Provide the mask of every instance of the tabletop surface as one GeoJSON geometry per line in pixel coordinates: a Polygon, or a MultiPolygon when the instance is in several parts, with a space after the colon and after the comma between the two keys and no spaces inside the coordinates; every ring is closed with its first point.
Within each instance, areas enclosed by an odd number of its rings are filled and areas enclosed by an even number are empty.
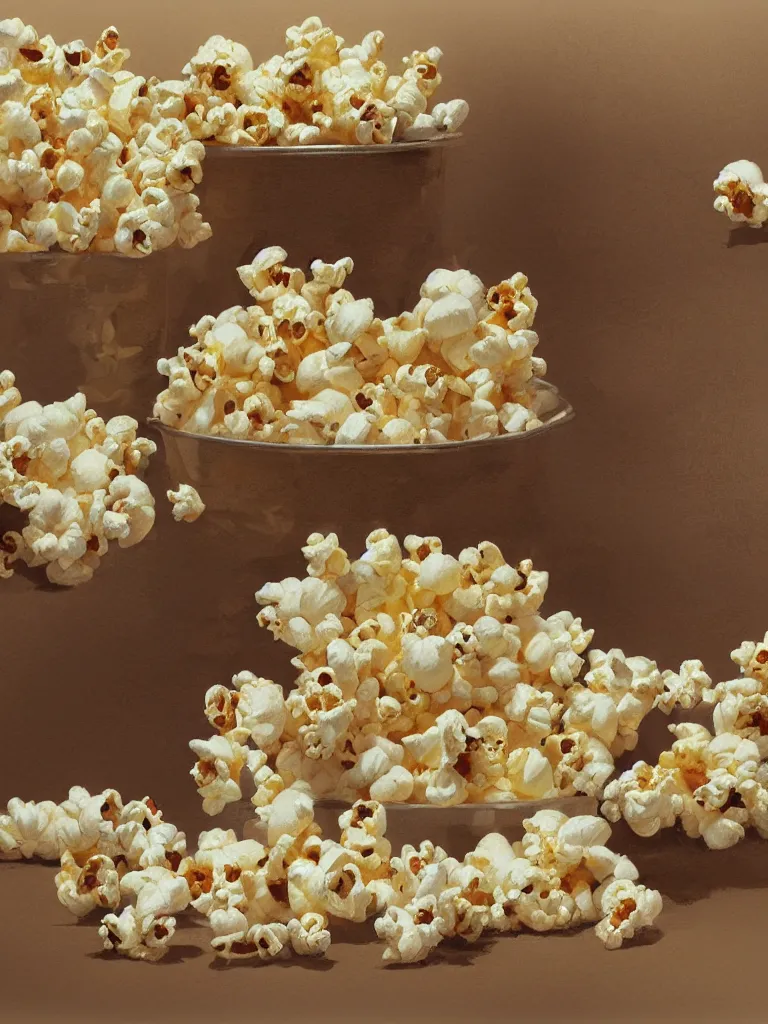
{"type": "Polygon", "coordinates": [[[0,1020],[13,1024],[109,1021],[113,1024],[141,1024],[145,1022],[260,1021],[448,1022],[472,1020],[609,1021],[766,1021],[768,1010],[760,972],[763,968],[768,895],[764,847],[758,839],[717,854],[675,833],[644,841],[620,836],[617,828],[613,845],[631,854],[646,881],[665,892],[665,908],[656,928],[625,949],[607,953],[589,929],[567,934],[507,936],[473,946],[444,946],[428,965],[382,967],[381,948],[371,926],[340,925],[326,958],[261,964],[248,961],[228,966],[209,955],[205,923],[193,915],[181,919],[172,953],[159,965],[135,963],[101,952],[94,919],[77,924],[56,902],[52,866],[24,863],[0,864],[0,899],[3,927],[0,933],[0,1020]]]}

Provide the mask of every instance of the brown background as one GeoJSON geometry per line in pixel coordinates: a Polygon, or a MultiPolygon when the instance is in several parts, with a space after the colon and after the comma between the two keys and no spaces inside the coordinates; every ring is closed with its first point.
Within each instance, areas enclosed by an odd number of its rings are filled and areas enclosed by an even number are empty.
{"type": "MultiPolygon", "coordinates": [[[[552,576],[548,609],[569,607],[597,629],[597,643],[655,657],[664,668],[700,656],[716,678],[732,671],[727,653],[744,638],[759,638],[767,626],[763,590],[768,534],[763,528],[768,438],[764,417],[768,356],[765,334],[767,248],[758,232],[729,234],[727,222],[712,212],[710,182],[722,165],[738,157],[766,158],[762,129],[768,8],[764,2],[549,0],[533,5],[478,0],[470,5],[396,0],[379,10],[326,2],[319,11],[348,40],[381,26],[391,61],[416,46],[438,44],[446,51],[443,94],[465,96],[473,106],[465,148],[451,155],[445,227],[455,258],[489,281],[523,268],[542,306],[537,324],[551,376],[578,409],[575,423],[511,456],[505,475],[470,456],[448,464],[429,509],[414,461],[381,492],[382,521],[399,531],[442,532],[454,550],[490,535],[513,559],[530,553],[552,576]]],[[[766,1019],[760,984],[742,986],[757,967],[767,909],[759,843],[716,855],[672,837],[639,845],[649,876],[671,899],[651,944],[605,955],[591,936],[510,939],[471,959],[451,955],[434,969],[380,971],[376,946],[347,941],[332,947],[331,966],[275,967],[253,980],[246,969],[208,973],[208,954],[155,969],[89,960],[96,943],[92,929],[72,926],[54,904],[47,869],[22,866],[1,869],[3,1021],[91,1020],[104,1013],[120,1021],[299,1016],[352,1020],[501,1018],[542,1019],[766,1019]]],[[[376,485],[375,464],[352,477],[329,467],[329,495],[318,472],[291,471],[298,511],[287,557],[279,547],[236,547],[216,517],[190,528],[161,526],[143,548],[110,560],[93,584],[74,593],[52,593],[20,579],[2,588],[4,710],[0,803],[12,795],[62,799],[69,784],[117,785],[127,797],[151,791],[170,817],[193,832],[197,799],[188,782],[186,738],[204,734],[201,706],[204,688],[246,665],[265,674],[279,672],[285,656],[253,624],[252,590],[301,566],[294,538],[335,509],[338,534],[356,544],[366,531],[353,494],[376,485]]],[[[302,5],[160,4],[137,0],[122,14],[90,1],[72,8],[29,2],[24,18],[57,38],[92,37],[112,19],[134,52],[134,70],[171,76],[211,31],[247,42],[258,60],[280,48],[282,29],[311,11],[302,5]]],[[[285,240],[309,230],[286,203],[285,240]]],[[[3,338],[0,359],[12,363],[12,339],[3,338]]]]}

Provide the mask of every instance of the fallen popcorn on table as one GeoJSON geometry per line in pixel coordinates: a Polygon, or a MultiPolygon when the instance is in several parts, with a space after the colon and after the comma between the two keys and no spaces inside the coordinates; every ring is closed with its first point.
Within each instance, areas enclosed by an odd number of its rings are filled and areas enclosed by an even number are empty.
{"type": "Polygon", "coordinates": [[[114,789],[92,796],[80,787],[73,787],[65,804],[9,802],[8,814],[0,818],[0,852],[62,860],[55,886],[61,903],[80,918],[96,908],[109,910],[98,929],[104,948],[135,960],[157,961],[167,953],[177,925],[176,916],[191,906],[208,920],[213,952],[222,959],[275,959],[291,955],[321,955],[329,948],[334,918],[359,923],[376,916],[375,930],[385,944],[384,962],[409,963],[424,960],[446,937],[475,942],[484,932],[553,931],[594,923],[596,936],[611,950],[652,924],[662,910],[661,894],[640,884],[633,863],[607,848],[612,829],[603,819],[544,810],[524,821],[525,837],[511,845],[501,834],[489,833],[460,861],[428,841],[403,847],[394,857],[386,833],[386,810],[378,801],[360,800],[339,816],[340,839],[324,838],[314,820],[313,799],[306,785],[298,783],[282,791],[257,812],[267,829],[266,845],[252,839],[240,841],[232,830],[213,829],[200,835],[196,852],[187,854],[185,836],[167,822],[149,798],[124,805],[114,789]]]}
{"type": "Polygon", "coordinates": [[[679,822],[689,838],[702,838],[710,849],[725,849],[742,840],[747,829],[753,826],[762,838],[768,838],[768,633],[761,643],[746,641],[730,655],[742,671],[740,677],[703,688],[703,701],[713,706],[714,735],[701,724],[683,723],[669,726],[676,739],[670,750],[662,752],[655,767],[641,761],[605,787],[602,813],[611,821],[625,820],[637,835],[650,836],[679,822]]]}

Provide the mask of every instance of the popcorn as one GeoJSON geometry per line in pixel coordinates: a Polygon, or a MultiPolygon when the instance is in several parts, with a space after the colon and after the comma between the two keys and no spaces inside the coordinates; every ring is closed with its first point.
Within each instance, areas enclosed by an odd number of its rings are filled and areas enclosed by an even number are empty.
{"type": "MultiPolygon", "coordinates": [[[[302,271],[286,266],[287,251],[275,245],[258,252],[252,263],[237,270],[258,305],[231,308],[216,316],[205,316],[189,330],[194,343],[158,363],[158,371],[169,379],[167,388],[158,394],[153,413],[164,425],[195,433],[289,444],[428,444],[481,439],[536,429],[542,425],[545,397],[539,379],[546,373],[546,363],[533,355],[539,340],[532,327],[537,305],[521,273],[489,290],[468,271],[435,270],[422,287],[422,297],[414,310],[384,321],[375,315],[371,299],[356,299],[343,287],[353,263],[347,258],[332,264],[313,261],[309,281],[302,271]]],[[[438,559],[424,569],[423,589],[454,590],[460,568],[456,559],[438,559]]]]}
{"type": "MultiPolygon", "coordinates": [[[[352,560],[334,535],[311,534],[303,548],[308,575],[267,583],[257,592],[258,622],[298,651],[296,684],[286,697],[276,683],[244,671],[233,678],[233,688],[216,685],[205,694],[206,717],[220,735],[190,744],[202,759],[193,770],[209,813],[217,813],[227,802],[240,799],[240,773],[247,767],[257,788],[252,802],[263,821],[303,788],[316,797],[449,805],[557,798],[581,793],[599,798],[614,769],[614,758],[634,746],[641,721],[655,705],[665,710],[697,700],[709,680],[698,662],[685,662],[674,682],[645,657],[627,657],[619,649],[585,652],[594,634],[567,610],[545,617],[541,609],[549,579],[528,560],[510,566],[497,546],[485,541],[454,556],[444,551],[439,538],[409,535],[402,544],[383,528],[370,533],[363,556],[352,560]]],[[[477,289],[465,275],[456,282],[471,297],[477,289]]],[[[435,290],[455,280],[435,275],[428,287],[435,290]]]]}
{"type": "Polygon", "coordinates": [[[58,248],[70,252],[116,252],[136,258],[177,243],[188,248],[210,237],[211,230],[198,213],[199,200],[192,192],[201,179],[205,148],[188,127],[184,91],[154,78],[145,79],[124,69],[130,51],[120,47],[117,29],[107,28],[92,50],[79,40],[59,46],[50,36],[39,38],[36,30],[15,19],[1,23],[9,27],[0,62],[0,252],[31,252],[58,248]]]}
{"type": "Polygon", "coordinates": [[[684,708],[700,696],[713,707],[714,735],[703,726],[685,722],[669,727],[676,738],[670,750],[662,752],[655,767],[641,761],[605,787],[602,811],[611,822],[623,817],[636,834],[648,836],[679,821],[689,838],[703,838],[710,849],[724,849],[741,841],[750,825],[765,835],[765,808],[768,804],[768,745],[765,741],[764,717],[768,702],[768,633],[762,643],[745,642],[730,656],[741,668],[742,676],[713,685],[697,661],[683,664],[679,676],[665,679],[668,694],[676,695],[684,708]]]}
{"type": "Polygon", "coordinates": [[[359,923],[378,915],[374,928],[385,943],[384,962],[417,962],[425,959],[447,936],[474,942],[486,931],[506,932],[528,927],[540,931],[598,922],[596,932],[608,948],[616,948],[640,929],[652,925],[661,909],[661,895],[639,884],[633,863],[607,848],[611,827],[600,818],[542,811],[524,822],[526,836],[512,846],[501,834],[486,835],[461,863],[428,841],[391,855],[385,807],[375,800],[358,800],[339,816],[339,839],[323,838],[314,820],[313,799],[308,785],[299,783],[279,793],[258,813],[267,826],[266,846],[254,839],[239,841],[232,830],[215,829],[199,835],[197,852],[186,855],[184,836],[167,823],[149,798],[124,805],[118,793],[109,790],[95,797],[75,786],[64,804],[27,805],[12,800],[8,822],[59,819],[75,823],[58,834],[75,847],[61,846],[61,868],[56,877],[58,899],[80,918],[97,907],[109,909],[98,930],[104,948],[129,958],[156,962],[166,955],[177,926],[177,916],[191,907],[207,919],[213,952],[225,959],[259,958],[265,961],[290,955],[322,955],[331,944],[330,919],[340,918],[359,923]]]}
{"type": "Polygon", "coordinates": [[[174,915],[186,909],[190,901],[190,892],[186,880],[165,867],[152,867],[144,870],[131,872],[125,875],[120,884],[121,895],[126,896],[131,900],[132,905],[125,908],[120,915],[110,914],[106,915],[99,930],[105,948],[132,958],[155,962],[163,957],[175,932],[176,922],[174,915]]]}
{"type": "Polygon", "coordinates": [[[218,35],[210,37],[183,68],[185,79],[181,85],[187,112],[185,124],[193,137],[210,143],[245,146],[334,144],[377,145],[434,138],[459,131],[468,114],[469,106],[463,99],[437,104],[429,111],[429,103],[441,81],[438,68],[443,53],[436,47],[404,57],[402,74],[390,74],[380,56],[384,41],[383,32],[369,32],[359,45],[349,47],[315,16],[286,30],[286,54],[276,55],[256,67],[246,47],[218,35]]]}
{"type": "Polygon", "coordinates": [[[608,949],[620,948],[624,941],[633,938],[639,928],[651,926],[662,909],[662,898],[659,892],[634,883],[627,879],[615,879],[601,888],[595,898],[600,910],[606,916],[596,925],[595,933],[608,949]]]}
{"type": "Polygon", "coordinates": [[[732,222],[746,224],[754,228],[760,228],[768,218],[768,187],[763,179],[763,172],[757,164],[747,160],[739,160],[726,165],[715,180],[713,187],[717,195],[714,204],[715,210],[726,214],[732,222]]]}
{"type": "Polygon", "coordinates": [[[206,507],[196,489],[188,484],[180,484],[177,490],[167,490],[167,497],[173,506],[172,512],[174,519],[178,522],[195,522],[202,514],[206,507]]]}
{"type": "Polygon", "coordinates": [[[391,858],[390,892],[385,913],[375,923],[377,934],[386,942],[385,962],[416,962],[424,959],[447,937],[459,936],[472,943],[485,931],[510,932],[526,927],[536,931],[559,930],[597,921],[596,933],[609,949],[617,948],[640,928],[651,926],[663,907],[660,894],[637,883],[637,870],[630,861],[606,848],[612,830],[604,820],[590,816],[569,817],[556,811],[542,811],[523,822],[526,833],[522,841],[511,844],[500,834],[488,834],[460,863],[426,842],[417,850],[405,846],[400,857],[391,858]]]}
{"type": "Polygon", "coordinates": [[[113,540],[123,549],[141,542],[154,526],[155,512],[153,495],[139,476],[156,450],[155,443],[137,436],[138,423],[127,416],[116,416],[106,422],[87,407],[84,394],[44,406],[34,401],[23,402],[12,372],[0,372],[0,502],[16,507],[28,517],[20,532],[7,532],[0,540],[0,577],[11,577],[17,560],[31,567],[45,566],[48,581],[63,586],[76,586],[91,579],[113,540]]]}

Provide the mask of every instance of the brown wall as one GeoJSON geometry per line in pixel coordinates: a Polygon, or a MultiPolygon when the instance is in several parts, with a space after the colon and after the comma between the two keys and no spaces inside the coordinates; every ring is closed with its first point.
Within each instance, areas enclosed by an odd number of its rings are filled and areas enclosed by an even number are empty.
{"type": "MultiPolygon", "coordinates": [[[[531,553],[553,574],[549,610],[567,606],[597,628],[597,642],[656,657],[665,668],[699,655],[715,675],[729,671],[728,652],[745,637],[757,638],[768,626],[763,583],[768,562],[768,532],[763,527],[768,488],[766,285],[768,245],[728,246],[728,223],[711,210],[710,180],[728,160],[767,157],[760,111],[767,83],[763,42],[768,32],[768,5],[761,2],[601,0],[455,4],[395,0],[372,15],[366,6],[327,2],[320,13],[350,40],[377,24],[386,32],[391,59],[417,45],[439,44],[446,51],[444,97],[463,95],[472,103],[467,146],[451,156],[447,219],[458,261],[490,280],[523,268],[542,304],[538,325],[551,376],[578,408],[576,421],[549,440],[525,486],[548,499],[524,538],[513,530],[514,466],[504,487],[490,493],[469,469],[457,483],[460,508],[450,533],[456,545],[477,542],[490,530],[512,559],[531,553]]],[[[252,624],[251,590],[283,564],[250,573],[241,594],[199,595],[198,612],[149,644],[130,632],[131,611],[110,610],[119,593],[138,594],[166,617],[183,585],[147,567],[137,580],[138,554],[124,553],[93,585],[89,595],[35,593],[23,580],[1,588],[7,640],[3,679],[25,684],[17,700],[3,706],[11,749],[0,787],[0,802],[17,791],[39,798],[73,780],[143,789],[166,763],[165,793],[188,788],[183,739],[205,725],[200,712],[203,689],[244,665],[231,663],[232,609],[237,604],[257,672],[273,650],[252,624]],[[15,753],[17,737],[31,729],[50,747],[50,760],[34,769],[15,753]],[[130,764],[115,749],[132,749],[138,717],[145,722],[141,754],[130,764]],[[42,624],[54,611],[59,623],[56,644],[47,644],[42,624]],[[109,643],[97,638],[112,622],[109,643]]],[[[310,10],[300,4],[169,4],[137,0],[121,15],[112,11],[138,71],[172,76],[209,32],[230,33],[263,59],[281,45],[281,30],[310,10]]],[[[81,2],[75,10],[33,0],[24,6],[25,18],[57,38],[94,37],[106,22],[103,3],[81,2]]],[[[192,526],[174,542],[202,558],[192,526]]],[[[285,241],[305,229],[286,211],[285,241]]],[[[348,530],[341,501],[337,532],[348,530]]]]}

